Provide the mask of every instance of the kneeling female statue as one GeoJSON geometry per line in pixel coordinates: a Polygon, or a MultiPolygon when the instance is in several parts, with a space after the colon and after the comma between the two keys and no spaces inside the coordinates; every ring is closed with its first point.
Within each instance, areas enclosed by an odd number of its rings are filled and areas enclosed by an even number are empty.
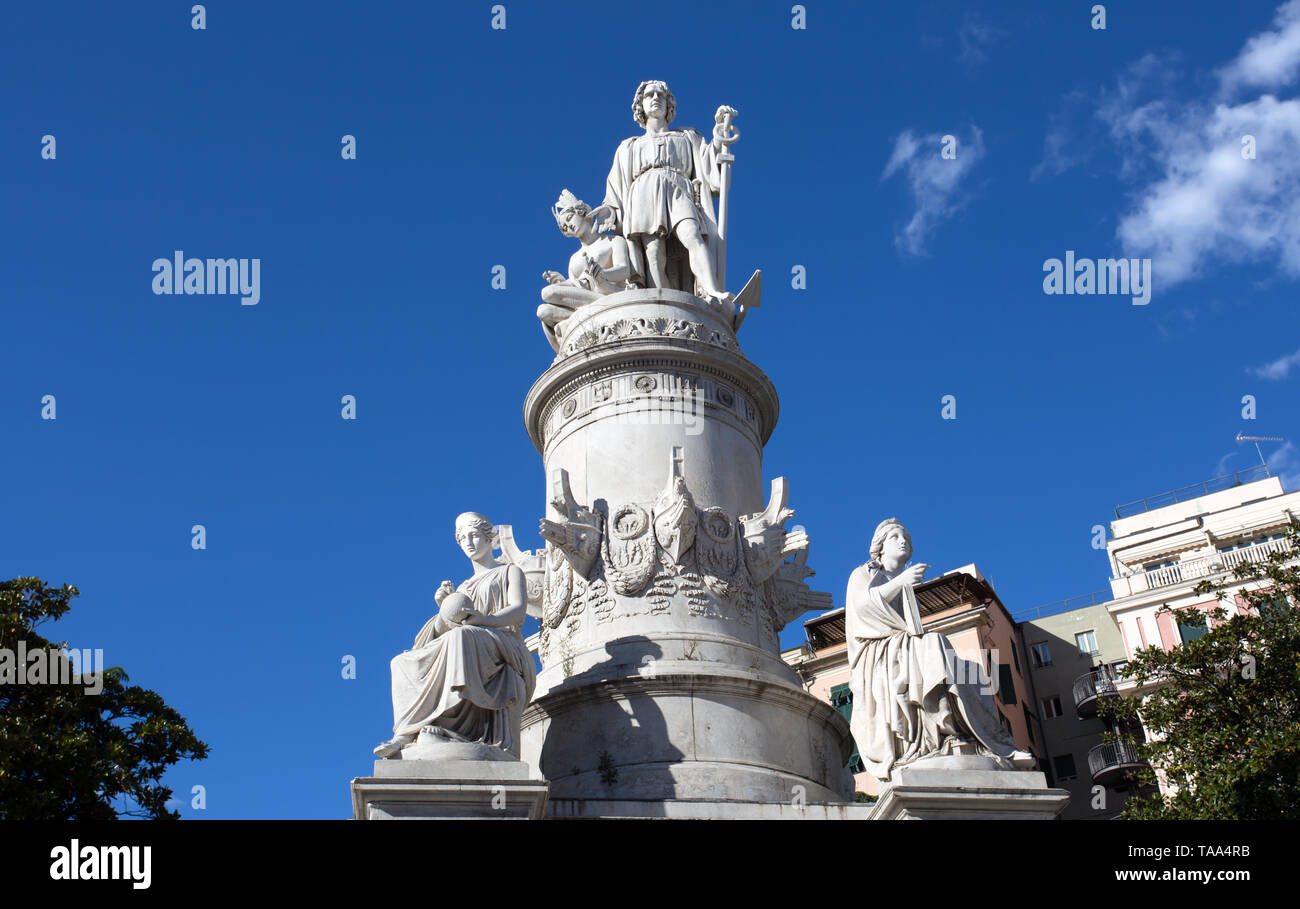
{"type": "Polygon", "coordinates": [[[494,528],[482,515],[466,511],[455,520],[456,540],[473,565],[473,575],[456,588],[445,580],[434,595],[440,611],[418,632],[412,648],[391,660],[395,737],[373,750],[378,757],[394,758],[423,731],[452,741],[491,744],[519,758],[522,711],[533,695],[536,679],[534,664],[521,633],[527,607],[525,579],[519,566],[498,563],[492,556],[494,528]]]}
{"type": "Polygon", "coordinates": [[[928,757],[955,754],[975,754],[993,758],[1001,767],[1033,768],[1033,756],[1018,749],[1004,731],[981,665],[959,658],[944,634],[924,631],[914,590],[929,566],[922,563],[904,569],[913,552],[910,533],[894,518],[878,525],[871,542],[869,562],[855,569],[849,580],[845,611],[853,702],[851,729],[864,765],[878,780],[887,781],[895,768],[928,757]]]}

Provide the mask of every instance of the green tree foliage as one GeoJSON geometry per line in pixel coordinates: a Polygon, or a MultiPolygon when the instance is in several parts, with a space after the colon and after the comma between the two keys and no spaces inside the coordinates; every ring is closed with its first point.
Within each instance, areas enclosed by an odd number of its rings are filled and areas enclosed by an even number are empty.
{"type": "MultiPolygon", "coordinates": [[[[54,819],[99,820],[128,816],[162,819],[178,819],[179,813],[165,807],[172,793],[160,780],[167,767],[183,759],[204,759],[209,747],[198,739],[182,717],[155,692],[126,684],[128,676],[119,666],[103,670],[102,691],[88,694],[90,675],[65,684],[18,684],[16,671],[0,683],[0,819],[54,819]]],[[[15,655],[22,640],[29,659],[33,653],[43,653],[39,660],[66,647],[66,642],[54,643],[36,634],[37,625],[66,615],[79,591],[73,586],[51,587],[36,577],[0,581],[0,647],[15,655]]]]}
{"type": "Polygon", "coordinates": [[[1140,650],[1124,671],[1146,697],[1109,698],[1098,710],[1121,731],[1107,736],[1108,741],[1134,741],[1126,732],[1139,718],[1150,734],[1150,742],[1135,744],[1138,754],[1160,770],[1174,794],[1160,795],[1153,770],[1139,771],[1138,781],[1149,785],[1126,802],[1122,817],[1137,819],[1300,819],[1300,607],[1300,573],[1293,561],[1300,550],[1299,523],[1287,532],[1292,551],[1273,553],[1265,561],[1240,565],[1231,579],[1218,583],[1202,582],[1195,591],[1214,595],[1231,608],[1214,607],[1206,634],[1166,652],[1157,646],[1140,650]],[[1238,614],[1234,592],[1252,607],[1247,615],[1238,614]]]}

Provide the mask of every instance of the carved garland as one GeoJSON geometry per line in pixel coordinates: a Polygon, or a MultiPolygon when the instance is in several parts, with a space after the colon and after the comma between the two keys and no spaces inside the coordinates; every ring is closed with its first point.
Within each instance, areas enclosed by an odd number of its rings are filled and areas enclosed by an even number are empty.
{"type": "Polygon", "coordinates": [[[649,318],[621,319],[580,332],[563,345],[559,360],[600,344],[636,337],[665,337],[698,341],[732,351],[739,352],[739,346],[734,338],[703,323],[659,317],[649,318]]]}

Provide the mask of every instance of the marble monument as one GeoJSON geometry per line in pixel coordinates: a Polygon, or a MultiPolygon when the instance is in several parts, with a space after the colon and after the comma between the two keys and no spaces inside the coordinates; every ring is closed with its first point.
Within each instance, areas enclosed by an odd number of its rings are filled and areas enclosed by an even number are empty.
{"type": "Polygon", "coordinates": [[[566,187],[551,209],[562,236],[579,241],[564,271],[546,271],[536,314],[554,358],[527,393],[524,426],[542,458],[546,488],[538,551],[520,551],[509,528],[468,512],[456,520],[456,537],[475,573],[457,588],[445,581],[435,598],[439,608],[407,651],[392,659],[393,737],[376,748],[375,777],[353,781],[355,817],[954,817],[992,805],[997,816],[1046,816],[1054,797],[1002,735],[986,701],[954,677],[955,656],[943,636],[923,634],[912,589],[925,567],[906,568],[911,539],[896,521],[880,525],[869,562],[849,582],[848,621],[854,648],[854,731],[874,773],[891,782],[880,807],[856,806],[848,763],[854,737],[839,711],[809,693],[780,655],[780,630],[808,612],[831,609],[831,596],[808,587],[810,536],[793,518],[786,478],[765,479],[763,454],[780,412],[773,382],[741,350],[737,331],[761,299],[761,274],[756,270],[737,293],[727,289],[725,260],[737,109],[719,105],[711,136],[674,124],[677,100],[663,81],[641,82],[633,97],[632,116],[643,132],[619,142],[596,209],[566,187]],[[955,771],[978,787],[996,772],[995,801],[958,794],[944,782],[955,771]],[[526,613],[540,624],[527,646],[520,631],[526,613]],[[897,774],[918,768],[929,775],[909,781],[897,774]]]}

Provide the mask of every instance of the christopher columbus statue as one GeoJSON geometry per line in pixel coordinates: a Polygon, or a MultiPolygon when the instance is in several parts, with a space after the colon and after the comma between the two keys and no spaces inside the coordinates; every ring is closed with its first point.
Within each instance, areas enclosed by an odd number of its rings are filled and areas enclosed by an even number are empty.
{"type": "Polygon", "coordinates": [[[607,181],[607,190],[603,205],[595,211],[603,230],[614,230],[644,249],[646,278],[651,286],[683,290],[724,303],[732,302],[733,295],[724,292],[720,278],[724,253],[725,210],[722,231],[713,214],[713,196],[725,193],[730,157],[726,148],[735,137],[728,134],[735,109],[719,106],[715,118],[718,125],[711,139],[690,128],[669,129],[677,108],[673,94],[663,81],[647,81],[640,84],[633,102],[633,115],[646,133],[623,140],[618,148],[607,181]]]}

